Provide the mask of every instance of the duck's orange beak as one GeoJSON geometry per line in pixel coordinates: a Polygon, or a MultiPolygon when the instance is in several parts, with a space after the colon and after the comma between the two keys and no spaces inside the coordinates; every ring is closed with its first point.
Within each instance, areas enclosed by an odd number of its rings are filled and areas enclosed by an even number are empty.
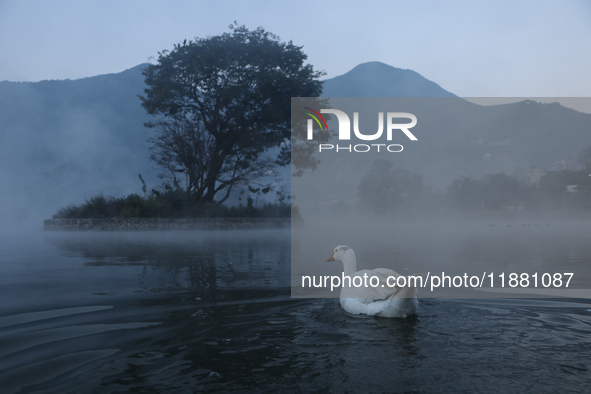
{"type": "Polygon", "coordinates": [[[334,252],[327,260],[327,262],[335,261],[334,256],[334,252]]]}

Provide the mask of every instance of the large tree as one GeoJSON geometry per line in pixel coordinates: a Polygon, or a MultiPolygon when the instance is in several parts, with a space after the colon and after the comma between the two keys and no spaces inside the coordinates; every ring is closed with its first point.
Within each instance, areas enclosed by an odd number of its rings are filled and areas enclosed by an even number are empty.
{"type": "Polygon", "coordinates": [[[245,27],[230,25],[232,32],[208,38],[198,38],[175,45],[173,50],[160,52],[157,63],[147,67],[143,73],[147,87],[141,104],[151,115],[160,115],[160,119],[146,125],[156,129],[156,135],[152,139],[152,158],[167,171],[170,178],[177,182],[178,173],[186,174],[186,188],[199,201],[214,201],[217,193],[222,192],[224,196],[216,202],[221,203],[227,198],[233,186],[248,183],[268,172],[273,166],[290,164],[290,97],[316,97],[321,93],[322,83],[318,80],[323,74],[304,62],[307,58],[302,49],[291,42],[281,42],[278,37],[261,28],[251,31],[245,27]],[[280,147],[277,157],[269,157],[269,148],[280,147]]]}

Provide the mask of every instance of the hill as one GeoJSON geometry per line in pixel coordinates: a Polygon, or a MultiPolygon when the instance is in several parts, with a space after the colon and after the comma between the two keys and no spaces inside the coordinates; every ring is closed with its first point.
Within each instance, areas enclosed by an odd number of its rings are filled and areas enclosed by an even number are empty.
{"type": "MultiPolygon", "coordinates": [[[[142,125],[150,119],[141,106],[139,98],[145,88],[142,72],[145,65],[139,65],[123,72],[75,80],[28,82],[0,82],[0,217],[4,219],[31,220],[36,223],[56,212],[58,208],[79,203],[99,193],[116,196],[141,191],[140,172],[150,188],[160,184],[155,166],[150,160],[147,140],[151,132],[142,125]]],[[[376,61],[359,65],[346,74],[324,81],[323,97],[414,97],[446,97],[446,104],[437,108],[410,101],[404,104],[421,118],[416,128],[421,142],[409,146],[404,156],[389,157],[395,165],[421,174],[427,184],[441,189],[460,176],[478,177],[483,174],[503,171],[509,174],[533,166],[550,170],[556,162],[572,160],[585,147],[591,144],[588,134],[591,116],[553,104],[542,104],[532,101],[487,107],[473,104],[459,98],[413,71],[399,69],[376,61]]],[[[315,174],[329,177],[342,172],[360,178],[372,163],[357,157],[344,165],[340,160],[325,160],[315,174]]],[[[283,169],[284,181],[289,185],[289,169],[283,169]]],[[[354,199],[354,188],[347,194],[354,199]]]]}
{"type": "MultiPolygon", "coordinates": [[[[457,97],[439,98],[424,98],[397,98],[367,99],[363,104],[347,98],[333,98],[328,105],[350,114],[358,110],[361,130],[364,134],[376,133],[375,118],[369,114],[400,110],[414,114],[418,121],[412,132],[419,140],[411,141],[401,133],[393,134],[392,144],[401,144],[404,149],[399,153],[388,153],[383,147],[380,153],[376,148],[368,150],[362,146],[357,153],[347,150],[350,144],[388,143],[383,136],[380,141],[340,140],[335,136],[327,142],[343,147],[338,152],[334,149],[315,154],[321,162],[314,172],[292,180],[292,190],[300,206],[308,208],[314,206],[320,210],[329,203],[345,202],[350,203],[355,201],[361,179],[366,175],[375,160],[387,160],[397,167],[419,174],[427,185],[442,192],[453,180],[462,177],[478,179],[485,174],[503,173],[528,181],[531,174],[549,170],[576,167],[576,156],[591,143],[588,131],[591,127],[591,115],[563,107],[557,103],[545,104],[529,100],[511,104],[484,106],[477,105],[457,97]]],[[[304,218],[311,212],[303,209],[304,218]]]]}
{"type": "Polygon", "coordinates": [[[150,133],[142,124],[149,119],[140,104],[137,94],[142,94],[145,86],[141,72],[146,65],[140,65],[123,72],[75,80],[57,80],[34,82],[0,82],[0,165],[2,172],[0,179],[0,216],[25,221],[29,219],[38,221],[39,217],[49,217],[60,206],[81,202],[95,194],[101,193],[118,195],[140,190],[141,184],[137,174],[142,173],[146,180],[156,184],[157,180],[149,158],[147,139],[150,133]]]}
{"type": "Polygon", "coordinates": [[[327,97],[456,97],[455,95],[445,90],[435,83],[425,78],[412,70],[401,69],[379,62],[368,62],[360,64],[345,74],[324,81],[322,96],[327,97]]]}

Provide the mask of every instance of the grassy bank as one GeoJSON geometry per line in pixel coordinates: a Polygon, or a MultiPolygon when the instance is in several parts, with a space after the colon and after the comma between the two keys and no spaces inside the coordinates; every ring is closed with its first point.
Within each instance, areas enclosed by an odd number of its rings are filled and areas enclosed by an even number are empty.
{"type": "Polygon", "coordinates": [[[85,203],[78,205],[71,205],[60,209],[52,218],[86,218],[91,219],[114,218],[234,218],[239,217],[258,218],[279,218],[300,217],[299,212],[288,203],[268,203],[260,206],[256,206],[253,199],[248,197],[246,206],[230,207],[213,203],[195,202],[190,194],[182,190],[170,190],[165,192],[146,195],[131,194],[125,197],[107,197],[103,195],[98,195],[88,199],[85,203]]]}

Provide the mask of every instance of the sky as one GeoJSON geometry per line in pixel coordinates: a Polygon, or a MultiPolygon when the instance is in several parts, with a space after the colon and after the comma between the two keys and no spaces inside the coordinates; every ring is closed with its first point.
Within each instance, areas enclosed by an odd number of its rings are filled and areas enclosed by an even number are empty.
{"type": "Polygon", "coordinates": [[[118,72],[155,59],[159,52],[187,39],[217,35],[229,31],[228,25],[235,21],[252,29],[261,26],[282,39],[301,46],[316,69],[326,72],[325,79],[341,75],[362,62],[380,61],[399,68],[414,70],[459,97],[591,97],[591,53],[589,46],[591,35],[591,2],[579,0],[491,1],[422,1],[277,1],[257,0],[179,1],[128,0],[124,1],[46,0],[0,0],[0,81],[36,81],[48,79],[73,79],[118,72]]]}

